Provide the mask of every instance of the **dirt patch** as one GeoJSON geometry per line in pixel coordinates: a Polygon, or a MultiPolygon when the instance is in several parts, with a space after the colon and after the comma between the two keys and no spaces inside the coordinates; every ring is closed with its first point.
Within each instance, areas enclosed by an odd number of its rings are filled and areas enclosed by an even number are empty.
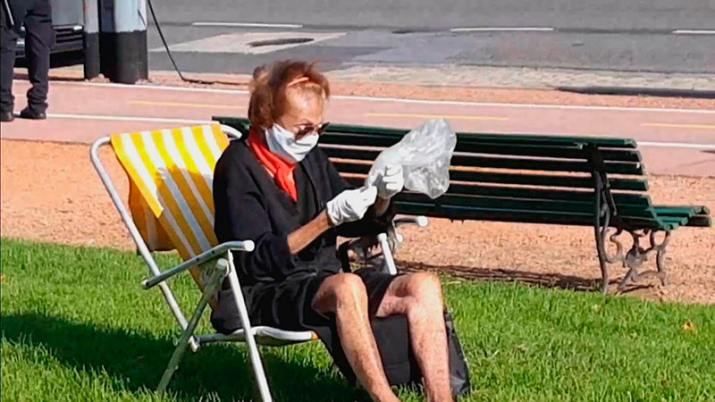
{"type": "MultiPolygon", "coordinates": [[[[405,229],[406,245],[399,251],[398,258],[407,269],[427,269],[479,280],[517,281],[544,286],[589,289],[599,275],[592,229],[546,225],[498,223],[477,221],[453,222],[442,219],[431,219],[428,229],[405,229]]],[[[133,250],[132,242],[89,160],[89,145],[46,143],[2,140],[0,144],[2,163],[1,192],[2,196],[0,235],[5,236],[76,245],[106,246],[133,250]]],[[[712,251],[715,245],[715,229],[682,228],[674,232],[667,256],[670,285],[661,288],[654,282],[629,294],[650,299],[715,304],[715,258],[712,251]]],[[[715,211],[715,178],[651,176],[651,196],[658,204],[702,204],[715,211]]],[[[123,172],[108,149],[102,154],[113,177],[118,178],[118,190],[126,197],[127,187],[123,172]]],[[[614,267],[613,276],[620,277],[625,271],[614,267]]]]}

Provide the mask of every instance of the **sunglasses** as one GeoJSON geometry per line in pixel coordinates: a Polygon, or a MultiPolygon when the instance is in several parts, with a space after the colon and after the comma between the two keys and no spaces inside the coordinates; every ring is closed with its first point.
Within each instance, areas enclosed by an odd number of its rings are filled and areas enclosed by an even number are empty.
{"type": "Polygon", "coordinates": [[[317,126],[311,124],[298,126],[298,130],[295,134],[297,139],[313,133],[320,135],[324,133],[330,123],[329,122],[325,122],[317,126]]]}

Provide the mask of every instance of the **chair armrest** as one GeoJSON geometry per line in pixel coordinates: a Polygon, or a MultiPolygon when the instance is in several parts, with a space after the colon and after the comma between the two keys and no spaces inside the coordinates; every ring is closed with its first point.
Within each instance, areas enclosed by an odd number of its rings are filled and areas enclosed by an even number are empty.
{"type": "MultiPolygon", "coordinates": [[[[419,215],[421,216],[397,216],[392,219],[392,226],[396,229],[405,226],[415,225],[421,228],[428,226],[428,217],[419,215]]],[[[365,236],[352,239],[342,244],[339,248],[353,249],[357,247],[361,247],[365,248],[377,245],[379,242],[378,236],[371,235],[373,236],[365,236]]],[[[401,236],[396,233],[399,241],[402,241],[401,236]]],[[[388,232],[383,232],[380,234],[388,234],[389,238],[389,229],[388,232]]]]}
{"type": "Polygon", "coordinates": [[[407,225],[415,225],[421,228],[428,226],[428,218],[425,216],[419,215],[421,216],[404,216],[400,215],[402,216],[397,216],[393,219],[393,223],[396,228],[407,225]]]}
{"type": "Polygon", "coordinates": [[[222,256],[229,251],[241,251],[250,252],[254,250],[255,244],[250,240],[245,241],[233,241],[222,243],[190,259],[185,261],[180,264],[153,277],[142,281],[142,285],[145,289],[149,289],[170,278],[193,267],[215,259],[222,256]]]}
{"type": "Polygon", "coordinates": [[[362,258],[366,259],[368,258],[365,252],[379,245],[385,258],[385,264],[388,272],[392,274],[396,273],[393,257],[397,247],[403,241],[403,237],[397,232],[398,228],[409,225],[414,225],[420,227],[425,227],[429,224],[426,216],[398,216],[393,218],[391,227],[385,232],[375,235],[356,238],[347,241],[340,245],[338,249],[338,255],[342,263],[343,269],[349,269],[349,264],[348,251],[351,250],[359,254],[363,252],[362,258]]]}

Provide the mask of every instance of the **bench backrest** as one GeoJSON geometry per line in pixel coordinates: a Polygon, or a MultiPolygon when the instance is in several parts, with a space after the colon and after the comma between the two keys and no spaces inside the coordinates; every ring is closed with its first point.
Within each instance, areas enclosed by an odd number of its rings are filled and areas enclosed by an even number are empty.
{"type": "MultiPolygon", "coordinates": [[[[626,138],[458,133],[456,146],[450,169],[450,188],[446,194],[434,201],[421,194],[402,192],[395,203],[399,213],[458,219],[472,219],[582,225],[593,225],[596,212],[594,170],[605,176],[621,222],[642,228],[669,228],[678,222],[668,223],[657,215],[647,191],[648,185],[644,167],[635,140],[626,138]]],[[[331,124],[321,137],[319,145],[329,156],[343,177],[355,185],[362,185],[372,163],[382,150],[396,143],[410,130],[377,127],[331,124]]],[[[246,133],[249,128],[248,119],[217,117],[219,121],[246,133]]]]}

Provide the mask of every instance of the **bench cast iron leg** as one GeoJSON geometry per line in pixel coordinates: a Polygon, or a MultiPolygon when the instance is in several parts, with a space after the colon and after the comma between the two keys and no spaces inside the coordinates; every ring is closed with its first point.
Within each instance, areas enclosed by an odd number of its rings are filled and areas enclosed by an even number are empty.
{"type": "Polygon", "coordinates": [[[663,286],[667,284],[665,260],[665,256],[671,233],[670,231],[666,231],[663,239],[659,244],[656,238],[657,231],[653,231],[646,229],[641,232],[637,231],[629,231],[633,239],[633,245],[623,259],[623,267],[629,269],[619,285],[618,290],[622,292],[629,283],[634,283],[640,279],[649,276],[656,276],[660,281],[663,286]],[[652,253],[656,253],[656,270],[639,271],[640,268],[652,253]],[[640,240],[645,237],[649,239],[649,247],[645,248],[640,245],[640,240]]]}

